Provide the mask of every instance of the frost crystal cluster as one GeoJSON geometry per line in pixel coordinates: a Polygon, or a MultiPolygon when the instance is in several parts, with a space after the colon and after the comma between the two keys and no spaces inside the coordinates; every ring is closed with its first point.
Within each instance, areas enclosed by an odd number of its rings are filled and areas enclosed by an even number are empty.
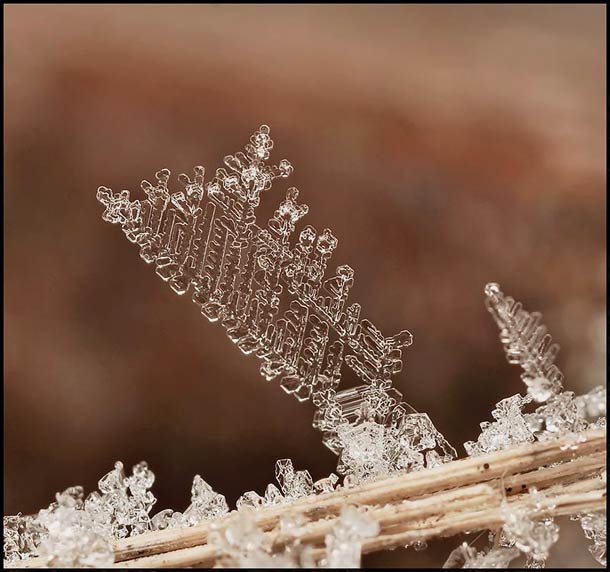
{"type": "Polygon", "coordinates": [[[607,564],[606,549],[607,551],[607,520],[605,512],[598,512],[594,513],[587,513],[577,516],[585,535],[593,543],[589,546],[589,550],[597,562],[605,567],[607,564]]]}
{"type": "Polygon", "coordinates": [[[12,565],[21,559],[37,556],[42,557],[46,565],[53,567],[104,567],[114,563],[114,558],[111,543],[116,540],[150,531],[176,526],[190,526],[228,514],[228,507],[224,496],[214,492],[208,484],[198,475],[194,479],[190,506],[182,513],[166,510],[160,512],[151,518],[150,512],[157,500],[150,490],[156,478],[145,462],[134,465],[131,476],[125,476],[122,463],[118,461],[113,469],[98,481],[98,489],[84,498],[82,486],[72,487],[56,495],[56,501],[33,516],[14,516],[4,517],[4,562],[12,565]]]}
{"type": "Polygon", "coordinates": [[[408,412],[400,393],[392,387],[392,377],[402,369],[401,351],[412,343],[412,335],[406,330],[387,337],[368,319],[361,317],[361,305],[347,300],[354,281],[354,269],[344,264],[331,271],[330,260],[338,242],[329,228],[320,232],[308,225],[293,239],[297,223],[308,213],[308,206],[298,202],[298,189],[291,187],[268,222],[257,225],[256,209],[275,179],[287,177],[294,168],[284,159],[276,165],[267,164],[273,144],[268,126],[262,125],[253,135],[243,151],[224,157],[225,168],[217,169],[213,178],[204,184],[204,167],[196,167],[193,176],[179,175],[183,190],[172,193],[168,187],[170,173],[166,168],[156,173],[156,184],[143,180],[144,199],[131,200],[129,191],[114,192],[105,186],[98,189],[97,198],[104,206],[103,220],[120,225],[128,240],[140,246],[140,255],[176,293],[188,294],[207,319],[220,322],[231,340],[246,354],[255,354],[261,361],[261,374],[268,380],[278,379],[281,387],[301,401],[311,398],[316,408],[314,426],[322,431],[324,443],[341,458],[338,471],[349,475],[353,483],[401,470],[417,469],[454,458],[456,453],[425,415],[408,412]],[[339,388],[344,365],[351,369],[363,384],[350,390],[339,388]]]}
{"type": "Polygon", "coordinates": [[[84,498],[82,487],[72,487],[56,495],[56,502],[34,516],[4,517],[4,562],[14,563],[20,559],[35,556],[41,556],[49,567],[102,567],[110,564],[115,560],[110,543],[114,540],[143,533],[151,529],[150,511],[156,500],[149,490],[154,482],[154,475],[144,462],[134,465],[131,476],[125,477],[122,462],[117,462],[114,469],[99,480],[98,485],[99,491],[94,491],[84,498]]]}
{"type": "Polygon", "coordinates": [[[272,483],[267,486],[263,497],[253,491],[246,492],[238,499],[236,505],[238,509],[245,507],[255,508],[263,506],[271,506],[286,503],[308,495],[325,493],[333,491],[338,480],[338,476],[332,473],[327,477],[314,482],[308,470],[295,471],[291,459],[281,459],[276,462],[275,473],[279,487],[272,483]]]}
{"type": "Polygon", "coordinates": [[[527,556],[531,567],[543,567],[545,562],[548,557],[550,548],[557,542],[559,535],[559,528],[552,518],[537,518],[536,512],[540,509],[544,496],[533,487],[528,491],[532,502],[532,506],[523,506],[515,507],[504,501],[501,508],[501,512],[504,522],[501,537],[501,543],[509,547],[514,546],[527,556]]]}
{"type": "Polygon", "coordinates": [[[380,529],[378,523],[354,507],[348,505],[343,508],[337,523],[326,537],[325,542],[327,553],[326,559],[323,563],[325,567],[332,568],[346,567],[351,568],[359,568],[361,563],[361,544],[364,539],[377,536],[380,529]]]}
{"type": "Polygon", "coordinates": [[[191,503],[183,513],[178,512],[171,509],[166,509],[156,514],[151,520],[151,529],[158,530],[182,526],[192,526],[206,520],[211,520],[223,516],[229,512],[228,506],[224,496],[215,492],[208,483],[203,480],[200,475],[195,475],[191,491],[191,503]]]}
{"type": "MultiPolygon", "coordinates": [[[[567,434],[574,433],[573,449],[578,449],[578,433],[586,429],[606,427],[606,387],[598,386],[582,396],[563,390],[563,375],[554,362],[559,349],[541,321],[541,313],[528,313],[520,303],[502,293],[498,284],[490,283],[485,287],[486,305],[500,329],[500,338],[509,362],[520,365],[523,371],[521,377],[527,387],[526,395],[515,395],[499,401],[491,414],[496,421],[480,423],[482,431],[476,442],[471,441],[464,444],[466,452],[472,456],[500,450],[515,444],[548,439],[567,434]],[[527,407],[538,404],[531,412],[527,412],[527,407]]],[[[502,508],[504,523],[501,537],[506,546],[514,546],[527,556],[527,567],[543,567],[550,547],[557,541],[559,528],[552,518],[536,519],[536,512],[542,497],[533,487],[529,493],[535,501],[535,508],[520,507],[515,509],[505,502],[502,508]]],[[[578,516],[587,538],[594,540],[590,550],[599,563],[606,564],[606,545],[605,541],[606,513],[586,513],[578,516]]]]}
{"type": "MultiPolygon", "coordinates": [[[[338,456],[338,470],[345,489],[397,473],[432,468],[452,460],[457,454],[425,414],[412,411],[392,384],[392,377],[402,369],[402,350],[413,343],[408,330],[388,337],[361,314],[360,304],[348,301],[355,273],[347,264],[331,269],[330,260],[338,242],[328,228],[320,233],[309,225],[294,234],[308,207],[298,202],[298,190],[290,187],[270,220],[257,222],[256,209],[275,179],[287,177],[293,170],[288,160],[268,164],[273,143],[267,125],[255,131],[243,151],[226,157],[212,179],[204,185],[204,168],[196,166],[193,176],[179,175],[183,190],[171,193],[168,187],[170,173],[165,168],[156,174],[156,183],[142,182],[145,198],[131,200],[129,191],[116,192],[100,186],[96,197],[104,205],[103,220],[120,225],[128,240],[140,246],[140,255],[177,294],[188,294],[206,318],[222,324],[231,340],[246,354],[254,354],[261,360],[260,373],[268,380],[278,379],[281,387],[300,401],[311,399],[315,407],[313,425],[322,432],[324,444],[338,456]],[[357,387],[340,388],[346,366],[361,380],[357,387]]],[[[386,539],[402,540],[401,510],[373,519],[372,511],[391,509],[393,504],[355,508],[347,500],[369,495],[372,484],[357,491],[342,491],[336,474],[314,481],[308,470],[296,470],[289,459],[279,459],[275,469],[276,483],[270,483],[262,494],[252,491],[242,494],[231,513],[224,496],[216,492],[197,474],[192,483],[190,505],[182,512],[166,509],[152,515],[156,500],[151,491],[155,478],[145,462],[136,464],[128,477],[119,461],[85,499],[82,487],[73,487],[56,495],[56,502],[32,516],[4,516],[4,565],[18,565],[19,560],[37,556],[49,567],[110,567],[114,562],[113,544],[118,540],[148,532],[198,525],[208,520],[208,542],[217,556],[217,567],[277,568],[288,567],[325,568],[360,567],[363,541],[380,534],[380,521],[386,536],[375,544],[385,546],[386,539]],[[279,519],[269,531],[257,521],[261,507],[269,526],[271,513],[279,519]],[[310,496],[327,494],[313,509],[310,496]],[[324,514],[312,517],[322,507],[332,507],[331,516],[324,514]],[[305,541],[318,526],[317,544],[305,541]]],[[[555,363],[558,350],[537,312],[528,313],[518,301],[504,295],[496,283],[485,287],[486,305],[500,329],[500,338],[510,363],[519,364],[527,391],[501,400],[492,412],[493,421],[482,422],[479,438],[463,445],[470,457],[503,450],[513,445],[568,435],[567,448],[578,449],[581,430],[605,427],[606,389],[600,386],[579,397],[563,389],[563,375],[555,363]]],[[[480,551],[464,542],[449,555],[445,568],[505,568],[522,554],[528,567],[543,567],[551,547],[558,539],[559,527],[548,515],[548,500],[532,486],[517,499],[505,499],[499,508],[501,524],[491,533],[489,546],[480,551]]],[[[604,511],[576,514],[596,561],[606,564],[606,516],[604,511]]],[[[385,503],[395,493],[381,482],[385,503]]],[[[427,545],[423,540],[408,545],[421,550],[427,545]]],[[[172,536],[172,530],[156,536],[172,536]]]]}
{"type": "Polygon", "coordinates": [[[287,512],[280,517],[279,530],[286,539],[284,550],[277,550],[256,523],[256,508],[288,503],[304,496],[332,492],[338,479],[334,474],[313,483],[309,471],[295,471],[289,458],[277,461],[276,474],[281,490],[271,483],[263,498],[252,492],[246,493],[236,502],[238,510],[230,513],[224,496],[217,493],[197,474],[191,490],[191,505],[182,513],[166,508],[150,518],[150,510],[156,500],[149,490],[154,481],[154,475],[143,461],[135,466],[131,477],[125,477],[122,463],[117,462],[114,469],[98,481],[99,490],[84,497],[82,487],[72,487],[56,495],[56,501],[33,516],[4,516],[4,566],[16,566],[19,560],[39,556],[47,567],[108,567],[114,563],[113,541],[151,531],[198,525],[207,520],[212,522],[208,541],[221,553],[217,566],[258,568],[359,566],[362,539],[378,534],[378,524],[364,513],[351,506],[344,507],[339,518],[325,539],[325,556],[316,560],[312,555],[312,547],[301,543],[300,532],[307,519],[297,513],[287,512]]]}
{"type": "Polygon", "coordinates": [[[513,559],[518,557],[520,553],[516,548],[505,547],[501,546],[492,548],[488,550],[478,551],[473,547],[464,542],[457,548],[452,551],[442,568],[484,569],[506,569],[513,559]]]}
{"type": "Polygon", "coordinates": [[[495,421],[481,423],[482,431],[476,442],[467,442],[464,446],[470,456],[503,449],[508,446],[529,441],[549,439],[568,432],[579,432],[588,428],[605,427],[606,403],[606,388],[600,386],[581,396],[577,396],[572,392],[563,390],[563,375],[554,362],[560,346],[552,343],[552,339],[545,326],[541,324],[541,315],[536,312],[530,313],[524,310],[521,303],[503,294],[497,284],[491,283],[485,287],[486,305],[500,329],[500,336],[509,362],[520,365],[523,371],[521,376],[527,387],[525,397],[518,394],[500,401],[492,412],[495,421]],[[535,403],[541,404],[531,412],[526,412],[527,405],[535,403]]]}

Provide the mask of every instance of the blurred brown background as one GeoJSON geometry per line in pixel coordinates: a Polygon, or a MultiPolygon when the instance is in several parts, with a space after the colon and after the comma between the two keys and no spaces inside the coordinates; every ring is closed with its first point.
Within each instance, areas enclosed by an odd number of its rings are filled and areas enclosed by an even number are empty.
{"type": "MultiPolygon", "coordinates": [[[[319,479],[334,469],[336,461],[311,426],[312,406],[298,402],[259,376],[257,359],[241,355],[218,325],[208,323],[187,299],[180,299],[145,265],[118,229],[103,222],[94,191],[100,185],[137,191],[140,180],[167,166],[176,175],[202,163],[210,176],[225,154],[239,150],[259,123],[271,125],[276,159],[288,158],[296,168],[291,180],[311,208],[305,223],[332,228],[341,241],[331,263],[350,264],[357,272],[352,298],[388,336],[405,327],[414,333],[414,345],[406,351],[404,369],[394,382],[413,406],[427,413],[463,455],[462,442],[475,437],[496,401],[522,389],[518,369],[507,365],[481,292],[486,281],[495,281],[530,308],[540,310],[562,349],[558,362],[567,374],[566,386],[580,393],[605,380],[605,80],[605,5],[213,5],[5,6],[5,266],[5,385],[4,514],[35,511],[50,502],[55,492],[77,483],[90,490],[118,458],[129,466],[145,458],[157,475],[158,508],[187,506],[192,475],[199,473],[232,503],[245,489],[261,491],[273,478],[275,459],[287,457],[319,479]]],[[[439,566],[459,539],[435,543],[425,552],[399,551],[365,558],[366,566],[439,566]]],[[[594,562],[568,522],[550,564],[591,566],[594,562]]],[[[260,210],[274,210],[287,185],[279,183],[260,210]]]]}

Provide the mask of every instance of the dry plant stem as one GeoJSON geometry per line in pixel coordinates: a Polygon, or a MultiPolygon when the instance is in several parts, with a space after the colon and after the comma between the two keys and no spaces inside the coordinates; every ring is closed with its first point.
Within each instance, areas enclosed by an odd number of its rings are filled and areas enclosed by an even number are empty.
{"type": "MultiPolygon", "coordinates": [[[[489,486],[482,485],[497,494],[484,495],[482,487],[471,499],[480,501],[469,507],[467,502],[456,502],[448,514],[444,504],[437,504],[434,516],[423,519],[410,519],[408,512],[399,505],[394,505],[396,519],[388,518],[380,520],[381,534],[373,539],[364,540],[362,552],[367,553],[404,546],[413,542],[501,527],[503,521],[500,509],[501,493],[489,486]],[[387,526],[388,522],[399,521],[405,518],[410,520],[397,526],[387,526]],[[488,508],[481,509],[481,501],[493,504],[488,508]]],[[[561,516],[583,511],[596,511],[605,508],[606,492],[599,478],[595,478],[566,487],[567,492],[554,495],[545,501],[538,513],[539,517],[554,516],[561,516]]],[[[174,551],[166,554],[150,556],[116,564],[115,567],[157,568],[187,566],[213,566],[218,553],[213,546],[205,545],[174,551]]],[[[307,532],[307,542],[313,545],[322,545],[326,534],[336,519],[313,522],[307,532]]],[[[514,505],[531,505],[531,501],[526,494],[518,494],[507,501],[514,505]]],[[[369,514],[375,518],[379,512],[387,512],[387,507],[369,510],[369,514]]],[[[325,555],[325,551],[321,548],[312,553],[313,558],[320,559],[325,555]]]]}
{"type": "MultiPolygon", "coordinates": [[[[351,489],[343,489],[330,493],[300,499],[290,504],[260,510],[257,522],[261,529],[268,530],[276,525],[281,514],[287,511],[302,513],[313,519],[319,518],[338,513],[344,504],[383,504],[466,485],[502,478],[508,483],[508,478],[518,474],[508,487],[518,490],[529,483],[539,485],[571,474],[585,474],[605,464],[606,432],[601,429],[581,433],[577,451],[566,447],[574,442],[574,437],[570,435],[551,441],[524,445],[482,456],[455,461],[433,469],[390,478],[351,489]],[[577,464],[566,464],[544,470],[547,479],[537,468],[575,458],[577,464]],[[585,456],[597,454],[603,455],[594,459],[585,456]],[[519,474],[534,470],[526,476],[519,474]]],[[[195,546],[206,542],[209,526],[207,522],[188,529],[173,529],[151,533],[119,541],[116,545],[116,561],[121,561],[162,552],[195,546]]]]}
{"type": "MultiPolygon", "coordinates": [[[[605,491],[599,478],[586,479],[591,473],[605,466],[606,431],[592,429],[577,436],[567,435],[555,440],[522,445],[498,452],[452,462],[435,468],[390,478],[356,487],[308,497],[290,503],[258,510],[257,523],[263,531],[269,531],[269,542],[279,549],[290,539],[273,530],[283,513],[301,513],[311,521],[302,528],[304,541],[321,545],[342,506],[349,504],[369,507],[369,514],[379,521],[382,530],[379,536],[364,543],[363,550],[367,552],[400,546],[414,541],[497,527],[501,524],[499,505],[506,495],[510,502],[529,502],[524,494],[532,485],[552,495],[554,507],[548,507],[548,515],[559,515],[605,508],[605,491]]],[[[115,548],[116,567],[168,567],[212,565],[216,557],[216,549],[206,544],[210,523],[206,522],[194,527],[157,531],[118,541],[115,548]]],[[[39,567],[40,559],[34,558],[20,562],[20,567],[39,567]]],[[[221,528],[228,516],[213,522],[221,528]]]]}

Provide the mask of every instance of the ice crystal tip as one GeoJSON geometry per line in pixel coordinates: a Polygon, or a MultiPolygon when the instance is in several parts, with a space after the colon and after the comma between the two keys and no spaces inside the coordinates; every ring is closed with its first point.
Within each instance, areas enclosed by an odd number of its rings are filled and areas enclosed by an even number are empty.
{"type": "Polygon", "coordinates": [[[494,282],[490,283],[489,283],[485,285],[484,291],[485,295],[489,298],[494,298],[498,297],[502,295],[499,284],[494,282]]]}

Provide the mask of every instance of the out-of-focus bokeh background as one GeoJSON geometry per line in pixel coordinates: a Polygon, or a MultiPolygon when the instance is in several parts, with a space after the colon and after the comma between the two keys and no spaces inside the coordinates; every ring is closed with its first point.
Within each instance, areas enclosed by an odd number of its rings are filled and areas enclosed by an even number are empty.
{"type": "MultiPolygon", "coordinates": [[[[5,6],[4,352],[5,358],[4,514],[35,511],[51,501],[55,492],[77,483],[90,490],[118,458],[129,466],[145,458],[157,475],[158,508],[186,508],[193,474],[199,473],[232,503],[245,489],[261,491],[273,478],[275,459],[288,457],[318,479],[333,470],[337,462],[311,427],[312,406],[298,402],[259,376],[257,359],[241,355],[218,325],[208,323],[187,299],[178,298],[140,258],[118,229],[103,222],[94,191],[99,185],[136,190],[162,166],[179,174],[203,163],[211,174],[227,153],[239,150],[259,123],[271,125],[276,159],[288,158],[296,168],[291,180],[311,208],[305,223],[332,228],[341,241],[331,263],[351,265],[357,272],[352,297],[388,335],[407,327],[415,336],[395,385],[416,409],[428,412],[437,426],[463,454],[461,443],[475,437],[495,402],[522,389],[518,370],[506,363],[493,322],[483,306],[483,285],[492,279],[531,309],[539,309],[562,349],[559,359],[568,388],[582,393],[605,380],[606,299],[605,194],[605,5],[213,5],[5,6]]],[[[364,558],[367,566],[440,566],[458,539],[431,544],[427,551],[403,550],[364,558]]],[[[549,564],[584,566],[595,564],[569,523],[549,564]]],[[[269,213],[281,199],[286,185],[281,182],[262,207],[269,213]]]]}

